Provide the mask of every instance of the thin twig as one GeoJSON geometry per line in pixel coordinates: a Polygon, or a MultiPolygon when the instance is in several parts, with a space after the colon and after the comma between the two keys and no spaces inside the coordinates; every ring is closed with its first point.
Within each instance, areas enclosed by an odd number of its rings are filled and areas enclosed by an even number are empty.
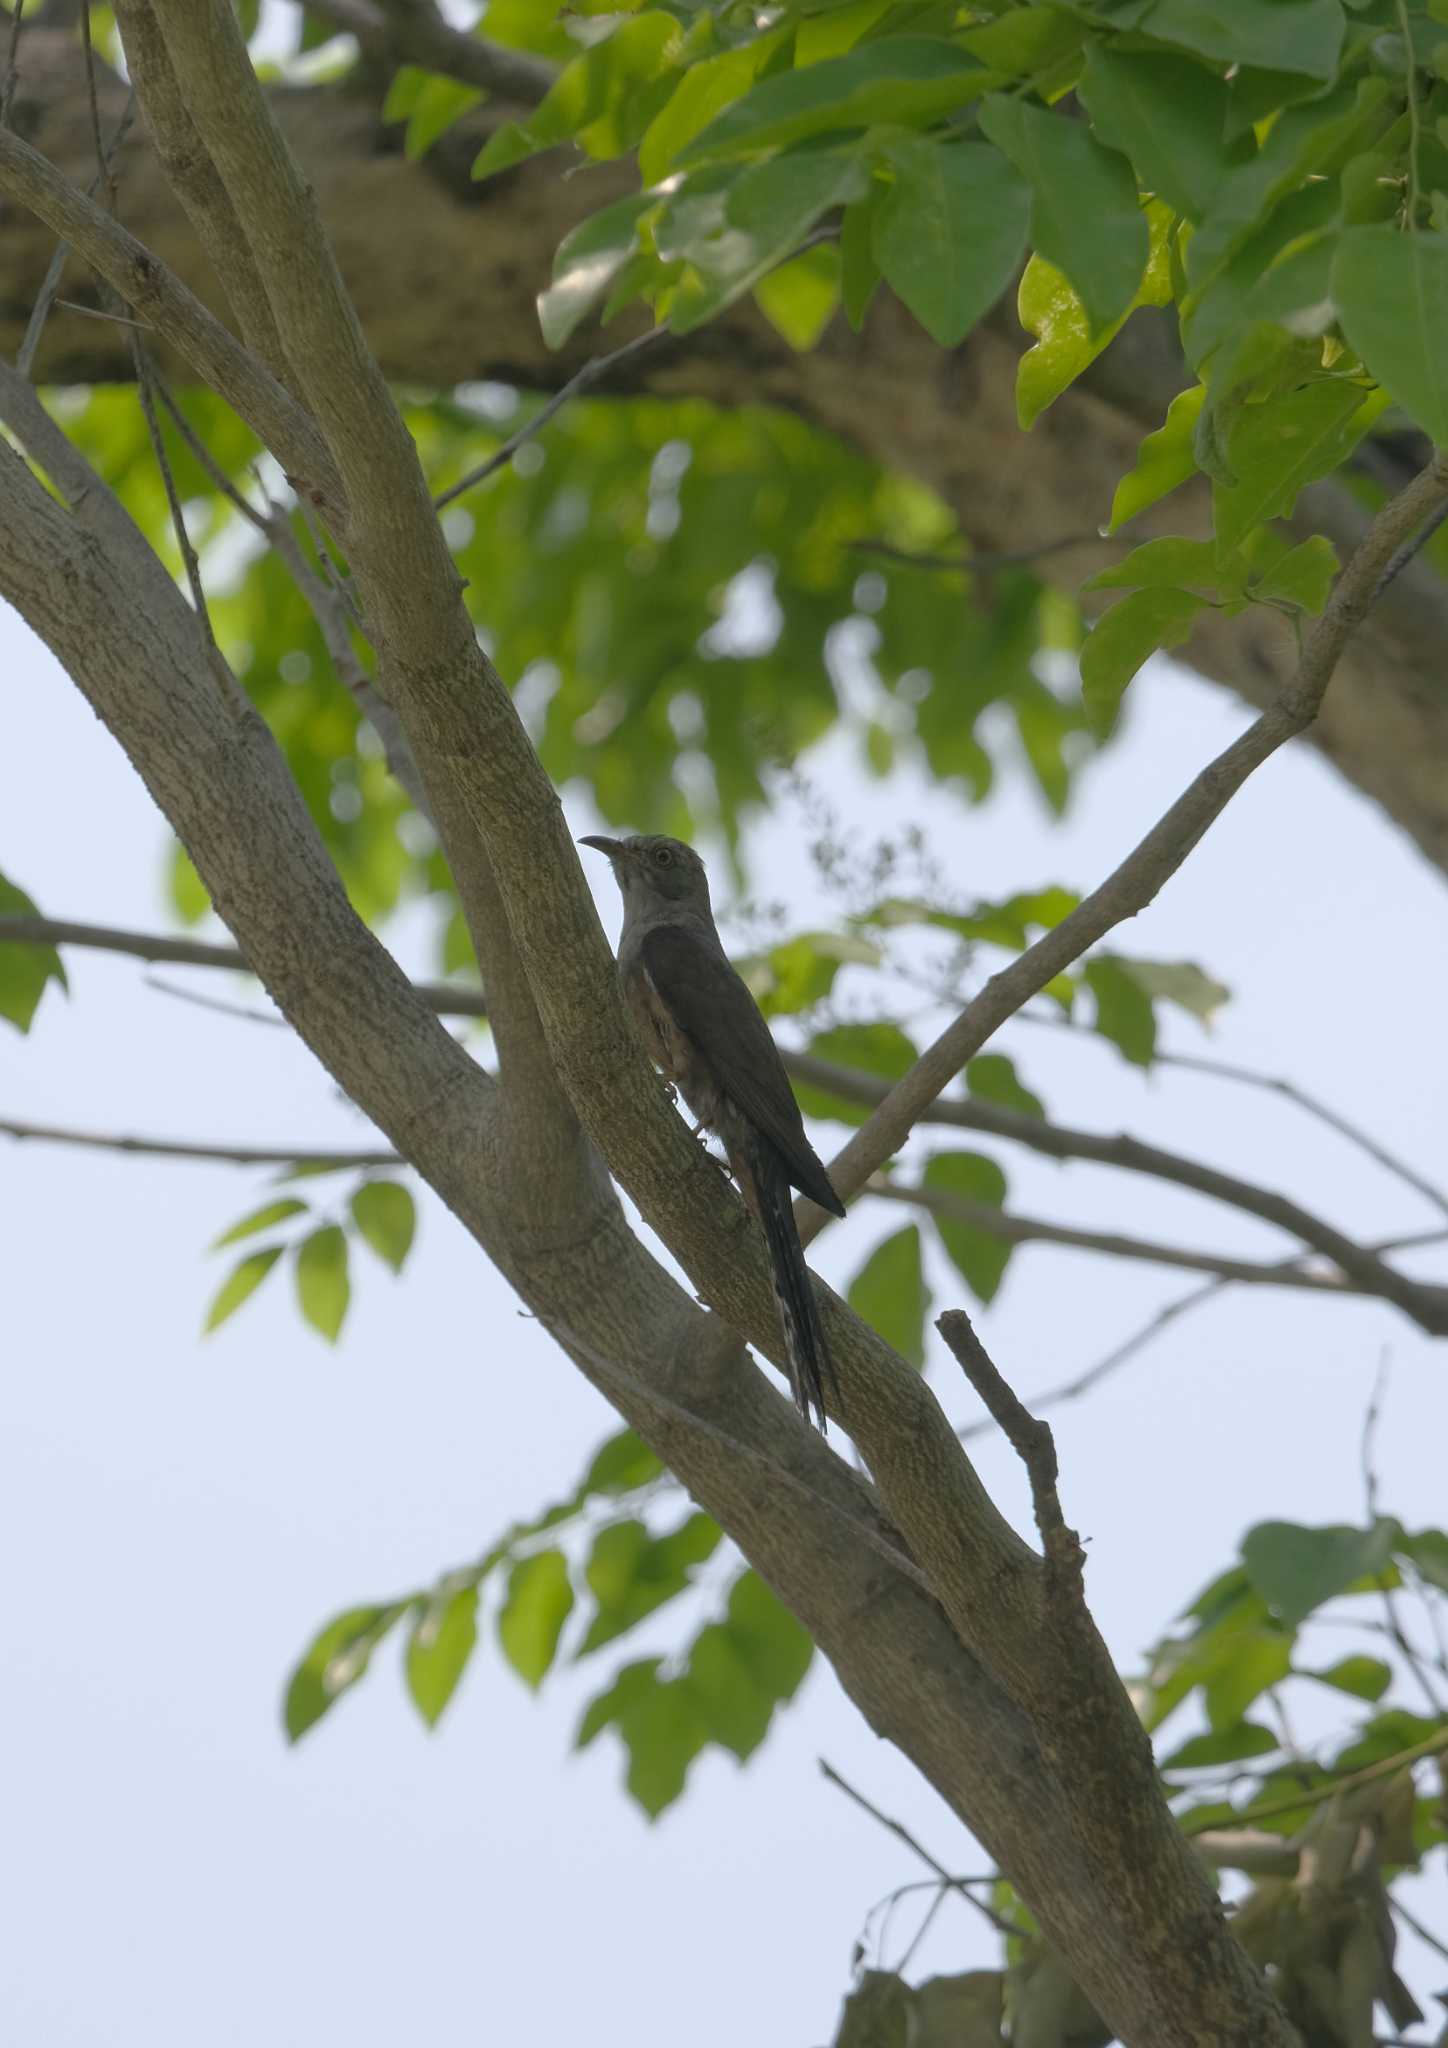
{"type": "Polygon", "coordinates": [[[882,1827],[894,1835],[932,1871],[943,1886],[959,1893],[1003,1935],[1017,1937],[1021,1930],[974,1896],[968,1888],[968,1881],[953,1876],[919,1841],[901,1822],[887,1815],[851,1784],[825,1758],[819,1757],[818,1763],[823,1776],[845,1794],[882,1827]]]}
{"type": "MultiPolygon", "coordinates": [[[[1154,1053],[1154,1063],[1207,1075],[1277,1095],[1329,1127],[1448,1216],[1448,1194],[1381,1145],[1372,1135],[1288,1077],[1265,1074],[1235,1063],[1206,1056],[1159,1050],[1154,1053]]],[[[1093,1027],[1084,1026],[1056,1013],[1022,1010],[1018,1021],[1072,1033],[1099,1045],[1105,1043],[1093,1027]]]]}
{"type": "Polygon", "coordinates": [[[221,659],[206,600],[198,558],[189,534],[156,409],[149,357],[138,334],[130,337],[130,349],[138,394],[154,457],[162,479],[174,533],[182,559],[194,607],[202,627],[214,667],[220,665],[221,659]]]}
{"type": "Polygon", "coordinates": [[[391,1150],[349,1150],[214,1145],[93,1132],[0,1118],[0,1134],[18,1141],[42,1141],[122,1153],[243,1166],[273,1165],[288,1166],[382,1167],[407,1163],[391,1150]]]}
{"type": "MultiPolygon", "coordinates": [[[[899,1149],[915,1123],[1003,1023],[1111,930],[1154,900],[1252,774],[1285,743],[1311,727],[1342,652],[1371,607],[1382,570],[1398,547],[1448,499],[1448,457],[1436,449],[1430,462],[1376,517],[1344,568],[1322,614],[1306,640],[1292,676],[1250,727],[1204,767],[1115,868],[1072,912],[991,979],[920,1057],[830,1165],[831,1181],[847,1199],[899,1149]]],[[[1431,1334],[1448,1334],[1448,1310],[1408,1277],[1383,1267],[1384,1288],[1406,1315],[1431,1334]]],[[[803,1233],[812,1238],[828,1219],[818,1208],[803,1218],[803,1233]]]]}
{"type": "MultiPolygon", "coordinates": [[[[1108,1135],[1082,1131],[991,1103],[935,1096],[923,1105],[911,1123],[946,1123],[997,1134],[1054,1158],[1089,1160],[1176,1183],[1267,1221],[1319,1252],[1365,1286],[1365,1290],[1404,1307],[1417,1319],[1446,1320],[1443,1304],[1417,1282],[1406,1279],[1333,1226],[1284,1195],[1126,1134],[1108,1135]]],[[[852,1101],[888,1105],[895,1091],[882,1079],[838,1068],[809,1054],[785,1055],[790,1073],[852,1101]]]]}
{"type": "Polygon", "coordinates": [[[877,1199],[922,1208],[935,1215],[955,1221],[1011,1244],[1041,1242],[1186,1270],[1207,1273],[1223,1283],[1262,1284],[1338,1294],[1367,1292],[1359,1283],[1341,1276],[1315,1273],[1295,1263],[1253,1261],[1163,1244],[1129,1235],[1061,1225],[971,1200],[946,1190],[898,1183],[876,1176],[863,1192],[877,1199]]]}
{"type": "Polygon", "coordinates": [[[935,1896],[930,1903],[915,1934],[895,1966],[896,1974],[903,1976],[938,1914],[951,1887],[942,1882],[938,1884],[935,1896]]]}
{"type": "Polygon", "coordinates": [[[569,400],[593,385],[622,363],[640,354],[666,336],[668,328],[660,326],[587,363],[487,460],[433,499],[434,508],[439,511],[502,468],[520,448],[541,430],[569,400]]]}
{"type": "MultiPolygon", "coordinates": [[[[1144,1324],[1090,1367],[1037,1394],[1032,1400],[1035,1411],[1058,1406],[1085,1395],[1131,1360],[1176,1320],[1227,1290],[1233,1283],[1227,1279],[1213,1279],[1157,1309],[1144,1324]]],[[[1448,1237],[1448,1232],[1436,1231],[1379,1241],[1369,1248],[1379,1255],[1443,1243],[1448,1237]]],[[[995,1425],[984,1420],[961,1428],[957,1433],[963,1443],[987,1435],[995,1425]]],[[[1279,1274],[1301,1269],[1303,1254],[1280,1265],[1279,1274]]]]}
{"type": "Polygon", "coordinates": [[[74,313],[80,317],[108,322],[142,332],[152,331],[149,323],[143,322],[114,311],[85,305],[77,301],[57,297],[54,302],[56,306],[74,313]]]}
{"type": "Polygon", "coordinates": [[[1448,519],[1448,504],[1438,510],[1424,525],[1418,534],[1396,551],[1384,570],[1376,595],[1380,597],[1389,585],[1417,556],[1448,519]]]}
{"type": "MultiPolygon", "coordinates": [[[[28,378],[50,312],[54,305],[71,247],[69,240],[61,239],[55,249],[33,306],[16,360],[16,368],[28,378]]],[[[128,133],[136,108],[135,92],[132,88],[105,152],[107,166],[111,162],[128,133]]],[[[102,172],[98,169],[93,175],[86,196],[93,196],[102,181],[102,172]]]]}
{"type": "Polygon", "coordinates": [[[1073,1612],[1084,1614],[1083,1549],[1078,1536],[1065,1522],[1057,1491],[1058,1463],[1051,1427],[1030,1414],[989,1358],[966,1312],[959,1309],[943,1312],[935,1325],[969,1381],[1025,1466],[1031,1489],[1033,1509],[1046,1560],[1048,1584],[1054,1599],[1073,1612]]]}
{"type": "MultiPolygon", "coordinates": [[[[1291,1812],[1302,1806],[1321,1804],[1340,1793],[1377,1780],[1448,1750],[1448,1729],[1441,1729],[1413,1746],[1352,1773],[1271,1801],[1250,1805],[1237,1816],[1234,1824],[1243,1826],[1291,1812]]],[[[1192,1833],[1189,1814],[1183,1821],[1185,1833],[1192,1833]]]]}
{"type": "Polygon", "coordinates": [[[289,1028],[280,1013],[269,1013],[251,1006],[235,1003],[186,988],[152,974],[142,977],[145,986],[166,996],[227,1017],[274,1028],[289,1028]]]}
{"type": "Polygon", "coordinates": [[[270,531],[266,517],[255,509],[214,456],[202,437],[196,432],[164,379],[153,365],[151,373],[155,391],[189,450],[220,492],[247,521],[269,537],[270,531]]]}
{"type": "MultiPolygon", "coordinates": [[[[235,945],[169,937],[37,916],[0,915],[0,944],[7,942],[31,944],[67,944],[134,957],[149,962],[253,972],[244,954],[235,945]]],[[[464,989],[438,982],[415,983],[416,990],[438,1015],[478,1018],[488,1015],[482,991],[464,989]]]]}

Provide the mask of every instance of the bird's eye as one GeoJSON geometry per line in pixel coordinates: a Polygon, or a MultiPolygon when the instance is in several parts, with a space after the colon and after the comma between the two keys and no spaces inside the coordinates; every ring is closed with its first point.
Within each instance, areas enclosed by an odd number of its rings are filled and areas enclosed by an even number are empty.
{"type": "Polygon", "coordinates": [[[656,848],[653,855],[654,862],[661,867],[666,867],[672,864],[673,857],[671,852],[665,847],[656,848]]]}

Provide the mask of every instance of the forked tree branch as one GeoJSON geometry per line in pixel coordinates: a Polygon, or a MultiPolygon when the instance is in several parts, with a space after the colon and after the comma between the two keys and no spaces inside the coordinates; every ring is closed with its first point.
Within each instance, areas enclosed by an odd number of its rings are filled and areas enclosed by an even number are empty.
{"type": "MultiPolygon", "coordinates": [[[[1111,874],[1069,915],[990,980],[919,1059],[831,1163],[831,1178],[847,1198],[896,1152],[919,1117],[1003,1023],[1115,926],[1146,908],[1191,852],[1250,775],[1282,745],[1311,726],[1342,651],[1372,605],[1385,567],[1398,549],[1448,500],[1448,457],[1437,451],[1425,469],[1379,512],[1339,577],[1322,617],[1306,641],[1294,675],[1269,708],[1203,770],[1111,874]]],[[[1390,1298],[1432,1334],[1448,1334],[1448,1312],[1414,1281],[1390,1273],[1390,1298]]],[[[818,1229],[825,1217],[819,1212],[811,1220],[818,1229]]]]}

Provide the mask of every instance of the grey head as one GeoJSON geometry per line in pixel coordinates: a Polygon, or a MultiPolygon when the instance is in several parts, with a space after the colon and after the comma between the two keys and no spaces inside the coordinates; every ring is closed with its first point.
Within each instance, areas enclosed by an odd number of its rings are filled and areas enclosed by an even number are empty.
{"type": "Polygon", "coordinates": [[[618,839],[590,834],[578,842],[607,854],[623,897],[626,923],[642,914],[657,922],[668,916],[700,916],[712,923],[707,875],[702,860],[692,848],[679,840],[655,834],[618,839]]]}

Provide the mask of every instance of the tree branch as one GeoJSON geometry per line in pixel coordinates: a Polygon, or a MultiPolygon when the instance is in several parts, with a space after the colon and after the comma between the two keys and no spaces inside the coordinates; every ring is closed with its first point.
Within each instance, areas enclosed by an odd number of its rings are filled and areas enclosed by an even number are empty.
{"type": "Polygon", "coordinates": [[[969,1381],[1026,1468],[1047,1567],[1047,1583],[1053,1603],[1069,1630],[1085,1621],[1083,1572],[1084,1554],[1078,1535],[1065,1524],[1057,1489],[1059,1467],[1051,1427],[1030,1415],[988,1356],[965,1310],[950,1310],[940,1316],[935,1325],[969,1381]]]}
{"type": "MultiPolygon", "coordinates": [[[[1405,1308],[1404,1289],[1414,1305],[1406,1310],[1438,1335],[1444,1305],[1433,1300],[1436,1291],[1404,1278],[1373,1253],[1287,1197],[1223,1171],[1124,1134],[1110,1136],[1073,1129],[977,1099],[937,1099],[927,1103],[917,1121],[952,1125],[1001,1136],[1050,1157],[1096,1162],[1181,1185],[1274,1225],[1331,1259],[1361,1290],[1405,1308]]],[[[848,1101],[886,1105],[896,1092],[887,1083],[803,1054],[785,1055],[794,1075],[848,1101]]]]}
{"type": "Polygon", "coordinates": [[[1036,1241],[1209,1275],[1225,1283],[1278,1286],[1330,1294],[1372,1295],[1374,1291],[1349,1278],[1314,1273],[1295,1263],[1251,1261],[1159,1243],[1122,1234],[1089,1230],[1029,1217],[921,1184],[905,1185],[876,1176],[863,1192],[878,1199],[923,1208],[930,1213],[952,1219],[1013,1245],[1036,1241]]]}
{"type": "Polygon", "coordinates": [[[298,489],[342,517],[346,502],[335,465],[311,421],[265,366],[246,351],[183,284],[132,235],[57,171],[45,158],[9,130],[0,130],[0,188],[25,205],[83,257],[140,317],[162,334],[263,439],[298,489]]]}
{"type": "Polygon", "coordinates": [[[263,1165],[292,1166],[331,1166],[362,1169],[393,1167],[406,1163],[398,1152],[387,1149],[340,1151],[304,1147],[276,1148],[194,1143],[88,1131],[0,1118],[0,1133],[17,1141],[40,1141],[136,1155],[253,1167],[263,1165]]]}
{"type": "Polygon", "coordinates": [[[340,32],[354,35],[361,51],[394,67],[407,62],[520,105],[531,106],[542,101],[557,76],[557,70],[543,60],[448,26],[441,18],[424,11],[385,12],[368,0],[305,0],[310,13],[332,24],[340,32]]]}
{"type": "MultiPolygon", "coordinates": [[[[1116,925],[1148,906],[1251,774],[1282,745],[1311,725],[1343,649],[1372,604],[1383,569],[1398,547],[1448,498],[1448,458],[1436,453],[1427,468],[1378,514],[1340,576],[1322,617],[1308,638],[1293,678],[1252,726],[1206,767],[1112,873],[1066,918],[991,979],[902,1079],[831,1164],[831,1180],[847,1198],[898,1149],[918,1118],[1007,1018],[1116,925]]],[[[1448,1314],[1416,1283],[1385,1268],[1380,1276],[1388,1297],[1432,1334],[1448,1334],[1448,1314]]],[[[1347,1272],[1360,1255],[1345,1239],[1332,1253],[1347,1272]]],[[[815,1230],[823,1225],[823,1211],[809,1218],[815,1230]]]]}

